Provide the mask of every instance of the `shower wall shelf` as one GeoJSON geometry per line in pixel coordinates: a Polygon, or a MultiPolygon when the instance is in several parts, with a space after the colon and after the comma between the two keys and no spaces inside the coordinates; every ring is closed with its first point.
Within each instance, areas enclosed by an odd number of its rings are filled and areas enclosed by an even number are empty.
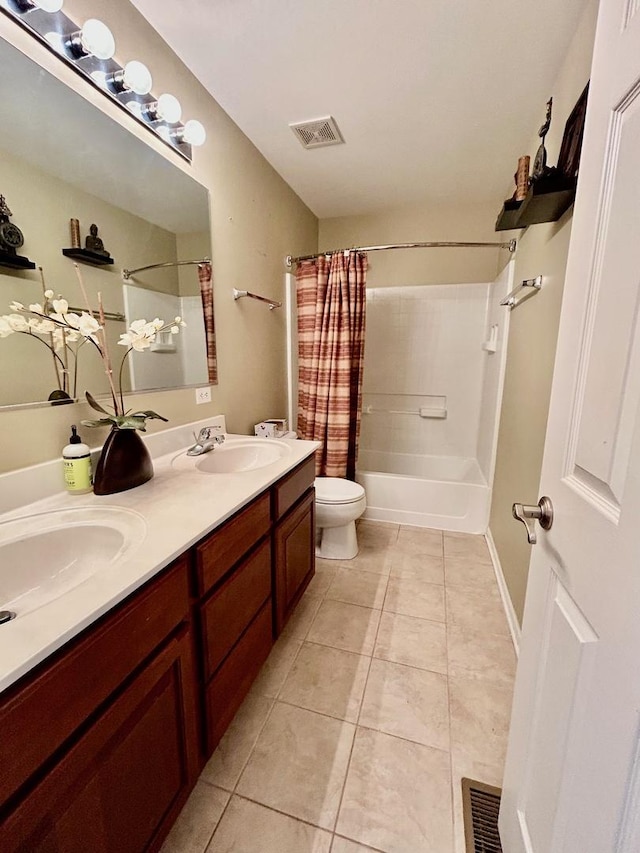
{"type": "Polygon", "coordinates": [[[246,290],[240,290],[233,288],[233,298],[236,300],[246,297],[266,303],[271,311],[272,310],[282,307],[282,302],[279,302],[266,297],[255,294],[246,290]]]}
{"type": "Polygon", "coordinates": [[[512,309],[540,290],[542,286],[542,275],[539,275],[534,278],[524,280],[511,291],[499,304],[512,309]]]}

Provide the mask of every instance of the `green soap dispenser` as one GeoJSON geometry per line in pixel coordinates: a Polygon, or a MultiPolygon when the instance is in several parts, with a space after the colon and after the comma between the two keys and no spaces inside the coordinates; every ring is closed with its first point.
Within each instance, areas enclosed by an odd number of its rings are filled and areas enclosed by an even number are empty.
{"type": "Polygon", "coordinates": [[[64,480],[67,491],[74,494],[84,494],[92,491],[91,453],[88,445],[83,443],[77,432],[76,425],[71,426],[72,433],[69,439],[69,444],[64,447],[62,452],[64,473],[64,480]]]}

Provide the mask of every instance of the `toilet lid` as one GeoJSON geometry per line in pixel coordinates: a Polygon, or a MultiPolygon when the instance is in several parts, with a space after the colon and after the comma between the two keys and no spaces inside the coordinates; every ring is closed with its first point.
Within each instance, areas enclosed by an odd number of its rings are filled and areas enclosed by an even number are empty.
{"type": "Polygon", "coordinates": [[[365,494],[364,489],[360,484],[342,478],[326,477],[315,478],[316,499],[318,502],[326,504],[340,504],[351,503],[360,500],[365,494]]]}

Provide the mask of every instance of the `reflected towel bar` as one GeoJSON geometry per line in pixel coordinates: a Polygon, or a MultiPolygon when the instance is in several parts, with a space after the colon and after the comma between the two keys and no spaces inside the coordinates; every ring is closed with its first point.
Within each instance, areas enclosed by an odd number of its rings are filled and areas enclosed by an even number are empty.
{"type": "Polygon", "coordinates": [[[233,288],[233,295],[234,301],[244,297],[248,297],[268,304],[269,310],[282,307],[282,303],[253,293],[246,290],[240,290],[233,288]]]}
{"type": "Polygon", "coordinates": [[[172,267],[176,267],[186,265],[198,265],[208,263],[210,263],[210,259],[205,257],[205,258],[198,260],[192,260],[172,262],[159,263],[145,266],[131,270],[127,269],[122,269],[122,278],[126,281],[130,279],[134,274],[145,271],[154,269],[172,267]]]}
{"type": "MultiPolygon", "coordinates": [[[[120,313],[104,311],[103,315],[105,319],[120,322],[126,322],[126,317],[124,314],[120,313]]],[[[85,308],[69,307],[68,312],[80,314],[88,310],[85,308]]],[[[90,309],[93,316],[97,318],[99,316],[99,312],[94,309],[90,309]]]]}
{"type": "Polygon", "coordinates": [[[512,309],[531,296],[539,291],[542,286],[542,275],[539,275],[534,278],[524,280],[511,291],[500,303],[501,306],[505,306],[512,309]]]}

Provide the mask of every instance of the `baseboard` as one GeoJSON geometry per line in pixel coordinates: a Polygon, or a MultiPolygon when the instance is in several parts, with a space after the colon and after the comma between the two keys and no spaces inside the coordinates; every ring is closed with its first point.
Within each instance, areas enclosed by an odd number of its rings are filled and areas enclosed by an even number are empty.
{"type": "Polygon", "coordinates": [[[496,578],[516,655],[519,656],[519,650],[521,630],[508,589],[495,543],[490,530],[488,528],[485,536],[492,561],[496,578]]]}

